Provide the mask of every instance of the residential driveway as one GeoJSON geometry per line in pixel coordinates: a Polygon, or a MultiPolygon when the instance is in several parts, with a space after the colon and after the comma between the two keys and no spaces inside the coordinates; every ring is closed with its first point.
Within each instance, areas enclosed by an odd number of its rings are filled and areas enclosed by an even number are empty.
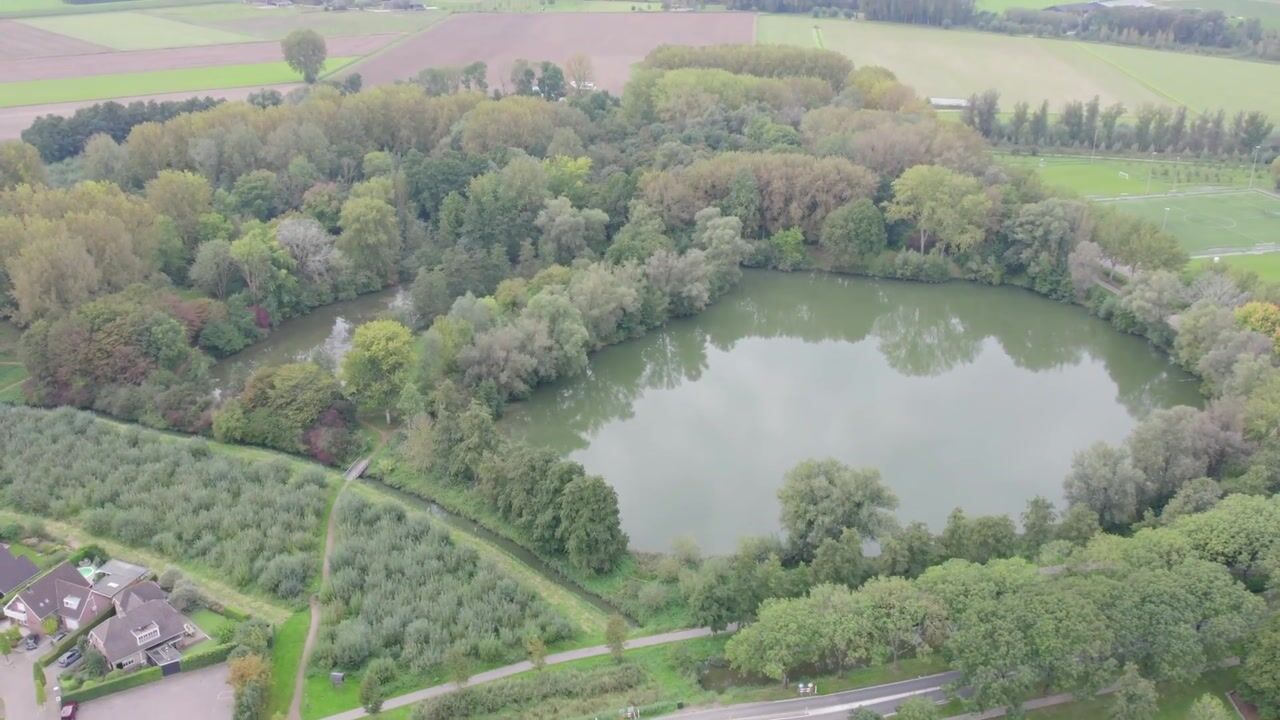
{"type": "Polygon", "coordinates": [[[47,717],[51,716],[52,703],[47,704],[46,713],[42,714],[36,703],[32,668],[41,654],[47,651],[47,644],[43,642],[37,650],[27,652],[21,645],[8,656],[0,659],[0,718],[7,720],[22,720],[47,717]]]}
{"type": "Polygon", "coordinates": [[[229,672],[226,663],[194,671],[179,673],[156,682],[85,703],[80,707],[79,720],[212,720],[231,720],[233,707],[233,692],[226,682],[229,672]]]}

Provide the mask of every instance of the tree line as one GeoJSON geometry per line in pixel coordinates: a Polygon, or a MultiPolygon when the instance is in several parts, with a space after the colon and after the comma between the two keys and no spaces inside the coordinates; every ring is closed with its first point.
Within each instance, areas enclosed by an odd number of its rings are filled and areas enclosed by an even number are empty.
{"type": "MultiPolygon", "coordinates": [[[[1198,157],[1248,159],[1253,157],[1274,130],[1274,124],[1264,113],[1239,111],[1229,116],[1224,110],[1206,111],[1191,115],[1183,105],[1174,108],[1144,104],[1136,109],[1130,120],[1124,120],[1129,111],[1121,102],[1102,107],[1097,95],[1087,102],[1067,100],[1054,116],[1047,100],[1034,108],[1027,102],[1018,102],[1008,119],[1001,119],[998,92],[991,90],[971,96],[962,114],[962,121],[993,142],[1019,146],[1081,148],[1103,151],[1173,153],[1198,157]]],[[[1260,158],[1268,163],[1277,151],[1267,147],[1260,158]]]]}

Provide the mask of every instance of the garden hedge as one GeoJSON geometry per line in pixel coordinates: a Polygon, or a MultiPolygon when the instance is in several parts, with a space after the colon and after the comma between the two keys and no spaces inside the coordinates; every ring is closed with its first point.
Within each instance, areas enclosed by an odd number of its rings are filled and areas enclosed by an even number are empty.
{"type": "Polygon", "coordinates": [[[153,682],[162,679],[163,675],[160,667],[152,666],[142,670],[98,683],[87,685],[76,690],[67,692],[63,697],[63,702],[84,702],[153,682]]]}
{"type": "Polygon", "coordinates": [[[32,666],[34,678],[37,702],[38,704],[43,705],[46,697],[46,678],[44,674],[44,665],[37,663],[32,666]]]}
{"type": "Polygon", "coordinates": [[[210,649],[189,655],[183,655],[180,662],[181,670],[188,671],[206,667],[225,661],[236,645],[233,643],[227,643],[210,649]]]}

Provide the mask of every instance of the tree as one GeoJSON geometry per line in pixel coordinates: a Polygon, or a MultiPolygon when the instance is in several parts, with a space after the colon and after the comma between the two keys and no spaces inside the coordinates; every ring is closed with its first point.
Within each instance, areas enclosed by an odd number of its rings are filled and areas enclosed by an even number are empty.
{"type": "Polygon", "coordinates": [[[928,241],[933,237],[944,250],[963,252],[975,247],[984,239],[986,218],[992,204],[978,180],[941,166],[919,165],[909,169],[893,182],[894,196],[886,211],[886,218],[893,220],[904,220],[912,222],[919,234],[920,252],[924,252],[928,241]]]}
{"type": "Polygon", "coordinates": [[[883,215],[870,199],[862,198],[839,208],[829,214],[823,224],[820,243],[829,255],[833,267],[837,269],[851,269],[861,261],[872,259],[885,249],[887,241],[883,215]]]}
{"type": "Polygon", "coordinates": [[[1034,560],[1039,556],[1040,549],[1046,544],[1053,539],[1055,526],[1056,514],[1053,504],[1043,496],[1037,496],[1028,501],[1026,510],[1022,514],[1022,554],[1029,559],[1034,560]]]}
{"type": "Polygon", "coordinates": [[[54,615],[44,619],[41,623],[41,627],[46,635],[51,635],[55,633],[59,626],[58,616],[54,615]]]}
{"type": "Polygon", "coordinates": [[[622,662],[624,655],[625,644],[627,635],[627,627],[625,619],[620,614],[614,613],[609,616],[605,630],[606,643],[615,662],[622,662]]]}
{"type": "Polygon", "coordinates": [[[262,655],[252,653],[234,658],[228,662],[229,676],[227,682],[235,690],[235,720],[257,720],[261,717],[267,701],[271,680],[271,665],[262,655]]]}
{"type": "Polygon", "coordinates": [[[897,706],[894,716],[896,720],[938,720],[941,716],[936,702],[930,698],[922,697],[910,697],[897,706]]]}
{"type": "Polygon", "coordinates": [[[1219,698],[1212,694],[1206,693],[1198,698],[1192,706],[1187,716],[1187,720],[1232,720],[1235,716],[1219,698]]]}
{"type": "Polygon", "coordinates": [[[308,84],[314,83],[325,65],[327,54],[326,44],[323,37],[312,29],[298,29],[291,32],[280,42],[285,60],[289,67],[303,75],[304,81],[308,84]]]}
{"type": "Polygon", "coordinates": [[[371,715],[378,715],[381,709],[385,698],[384,690],[378,676],[371,672],[366,672],[359,687],[359,700],[362,707],[371,715]]]}
{"type": "Polygon", "coordinates": [[[408,378],[413,359],[413,339],[409,329],[394,320],[380,320],[367,323],[357,328],[353,337],[351,349],[343,359],[342,374],[348,392],[360,407],[367,410],[383,409],[389,424],[392,408],[408,378]]]}
{"type": "Polygon", "coordinates": [[[184,249],[189,252],[199,240],[200,217],[211,210],[212,190],[207,179],[194,173],[186,171],[163,170],[145,185],[145,194],[147,201],[156,212],[169,218],[173,221],[184,243],[184,249]]]}
{"type": "Polygon", "coordinates": [[[862,550],[864,539],[856,530],[847,527],[838,539],[825,538],[818,547],[809,568],[814,584],[831,583],[842,584],[852,588],[858,587],[868,578],[876,573],[872,560],[865,557],[862,550]]]}
{"type": "Polygon", "coordinates": [[[385,201],[370,197],[352,197],[343,204],[340,217],[342,232],[337,241],[337,247],[352,263],[358,271],[366,273],[384,283],[394,282],[396,275],[396,264],[400,255],[402,239],[394,208],[385,201]]]}
{"type": "Polygon", "coordinates": [[[1248,645],[1241,673],[1241,681],[1248,699],[1257,705],[1264,718],[1280,714],[1280,616],[1274,616],[1248,645]]]}
{"type": "Polygon", "coordinates": [[[1113,720],[1149,720],[1155,717],[1157,709],[1158,694],[1154,683],[1142,677],[1136,665],[1131,663],[1125,666],[1123,673],[1117,682],[1113,695],[1109,716],[1113,720]]]}
{"type": "Polygon", "coordinates": [[[531,633],[525,639],[525,647],[531,663],[535,670],[541,670],[545,667],[547,650],[546,645],[541,636],[535,633],[531,633]]]}
{"type": "Polygon", "coordinates": [[[37,148],[22,141],[12,140],[0,142],[0,191],[10,190],[22,184],[33,185],[43,185],[46,179],[45,168],[37,148]]]}
{"type": "Polygon", "coordinates": [[[609,572],[626,550],[627,537],[620,527],[616,491],[599,476],[581,475],[564,487],[560,500],[561,524],[557,532],[571,563],[579,569],[600,574],[609,572]]]}
{"type": "Polygon", "coordinates": [[[472,662],[465,648],[458,643],[450,646],[444,655],[443,661],[448,677],[460,686],[465,685],[471,676],[472,662]]]}
{"type": "Polygon", "coordinates": [[[873,469],[853,469],[833,459],[804,461],[788,472],[778,493],[782,509],[781,522],[788,533],[790,542],[799,557],[809,560],[825,538],[838,539],[847,527],[863,538],[874,539],[892,527],[893,521],[890,511],[897,506],[897,498],[882,482],[878,471],[873,469]]]}
{"type": "Polygon", "coordinates": [[[220,299],[225,298],[231,280],[236,277],[237,263],[231,252],[232,244],[226,240],[216,239],[201,244],[189,271],[189,278],[196,287],[220,299]]]}
{"type": "Polygon", "coordinates": [[[564,73],[568,80],[572,94],[579,95],[590,91],[594,85],[594,72],[592,62],[589,56],[579,53],[569,58],[566,62],[564,68],[564,73]]]}
{"type": "Polygon", "coordinates": [[[1143,496],[1144,474],[1133,465],[1128,449],[1118,448],[1100,442],[1074,454],[1072,468],[1064,482],[1064,493],[1069,503],[1083,505],[1094,511],[1103,525],[1112,529],[1125,527],[1137,519],[1139,499],[1143,496]]]}

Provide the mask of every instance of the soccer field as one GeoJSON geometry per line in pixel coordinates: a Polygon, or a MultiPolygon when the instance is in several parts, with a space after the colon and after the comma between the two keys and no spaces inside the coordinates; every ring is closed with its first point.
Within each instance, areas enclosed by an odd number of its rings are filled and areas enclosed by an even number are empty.
{"type": "Polygon", "coordinates": [[[1104,104],[1123,102],[1131,111],[1143,103],[1186,106],[1191,109],[1259,110],[1280,118],[1280,93],[1264,91],[1280,86],[1280,64],[1275,64],[1060,39],[1038,38],[900,24],[762,14],[757,23],[757,40],[762,43],[788,44],[812,47],[817,45],[846,54],[857,66],[870,64],[886,66],[923,96],[964,97],[993,88],[1000,93],[1001,108],[1009,111],[1018,100],[1036,104],[1048,98],[1055,110],[1067,99],[1087,100],[1097,94],[1104,104]]]}
{"type": "Polygon", "coordinates": [[[1248,250],[1262,244],[1280,243],[1280,198],[1261,192],[1243,191],[1189,196],[1174,196],[1110,201],[1118,209],[1145,219],[1159,226],[1178,239],[1184,248],[1192,255],[1214,254],[1218,250],[1248,250]]]}

